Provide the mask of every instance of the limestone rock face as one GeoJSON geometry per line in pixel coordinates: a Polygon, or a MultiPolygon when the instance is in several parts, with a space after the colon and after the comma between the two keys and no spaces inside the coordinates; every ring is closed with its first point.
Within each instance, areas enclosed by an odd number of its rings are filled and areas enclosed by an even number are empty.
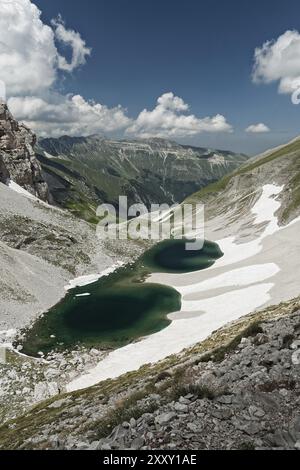
{"type": "Polygon", "coordinates": [[[0,153],[0,182],[5,183],[9,178],[9,173],[4,163],[3,158],[1,152],[0,153]]]}
{"type": "Polygon", "coordinates": [[[0,102],[0,181],[5,183],[9,178],[32,194],[45,201],[49,202],[50,196],[48,186],[42,177],[40,164],[36,158],[35,153],[33,148],[36,142],[36,138],[32,131],[22,124],[20,124],[14,119],[5,103],[0,102]]]}

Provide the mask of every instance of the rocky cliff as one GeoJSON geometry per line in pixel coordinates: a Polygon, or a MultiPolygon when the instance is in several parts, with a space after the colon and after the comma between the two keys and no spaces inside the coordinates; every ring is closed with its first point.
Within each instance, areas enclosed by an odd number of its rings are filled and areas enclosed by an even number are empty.
{"type": "Polygon", "coordinates": [[[50,197],[47,183],[43,179],[40,165],[37,159],[33,148],[36,142],[36,137],[26,126],[17,122],[10,113],[6,104],[0,101],[0,182],[6,183],[9,178],[35,196],[45,201],[49,201],[50,197]]]}

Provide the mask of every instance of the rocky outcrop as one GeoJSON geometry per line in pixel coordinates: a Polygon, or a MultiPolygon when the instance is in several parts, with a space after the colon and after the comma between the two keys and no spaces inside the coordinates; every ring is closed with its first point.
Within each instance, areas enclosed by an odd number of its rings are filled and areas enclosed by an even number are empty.
{"type": "Polygon", "coordinates": [[[9,173],[5,165],[2,154],[0,152],[0,182],[5,183],[9,178],[9,173]]]}
{"type": "Polygon", "coordinates": [[[6,104],[0,101],[0,182],[5,183],[9,178],[35,196],[45,201],[49,202],[50,197],[47,183],[43,179],[40,165],[37,159],[33,148],[36,142],[36,137],[26,126],[17,122],[10,113],[6,104]]]}
{"type": "Polygon", "coordinates": [[[22,327],[36,317],[39,312],[46,311],[60,299],[65,293],[64,287],[70,279],[82,275],[100,272],[116,262],[97,240],[93,226],[74,217],[66,211],[62,211],[49,204],[38,203],[30,198],[23,196],[12,190],[4,184],[0,184],[0,331],[8,329],[22,327]]]}

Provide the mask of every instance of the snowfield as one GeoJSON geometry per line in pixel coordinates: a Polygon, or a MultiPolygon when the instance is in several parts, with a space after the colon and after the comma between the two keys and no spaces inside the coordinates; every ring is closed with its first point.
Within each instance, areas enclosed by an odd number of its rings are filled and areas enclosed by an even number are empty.
{"type": "Polygon", "coordinates": [[[238,318],[265,306],[289,299],[299,294],[299,288],[295,273],[300,271],[299,242],[300,217],[286,226],[279,227],[276,212],[280,207],[280,202],[276,199],[284,187],[268,184],[263,187],[262,194],[252,209],[253,221],[251,227],[253,240],[238,244],[235,237],[228,237],[217,241],[225,255],[207,270],[183,274],[154,273],[146,282],[157,282],[174,287],[182,296],[182,306],[180,311],[168,315],[173,321],[167,328],[140,341],[113,351],[87,373],[69,383],[66,390],[71,391],[88,387],[108,378],[114,378],[129,371],[135,370],[145,364],[159,361],[170,355],[175,354],[208,337],[213,331],[238,318]]]}

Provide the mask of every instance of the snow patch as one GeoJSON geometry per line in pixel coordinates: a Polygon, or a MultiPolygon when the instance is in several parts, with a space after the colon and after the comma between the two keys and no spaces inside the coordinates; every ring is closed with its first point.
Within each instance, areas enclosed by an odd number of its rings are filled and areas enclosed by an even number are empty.
{"type": "Polygon", "coordinates": [[[273,197],[276,196],[282,191],[284,186],[277,186],[272,184],[268,184],[263,186],[262,194],[256,204],[252,207],[251,212],[255,215],[254,224],[255,225],[266,223],[267,224],[263,232],[255,239],[247,243],[235,243],[236,237],[229,237],[216,241],[225,255],[213,265],[211,269],[218,268],[222,266],[230,265],[247,259],[255,255],[261,251],[262,247],[262,241],[268,236],[273,234],[282,228],[278,224],[278,220],[275,214],[280,207],[280,202],[273,197]]]}
{"type": "Polygon", "coordinates": [[[9,188],[18,193],[32,200],[36,201],[40,201],[40,199],[39,199],[13,181],[11,180],[9,180],[7,184],[9,188]]]}
{"type": "Polygon", "coordinates": [[[70,283],[63,288],[67,291],[68,291],[77,287],[82,287],[93,283],[100,279],[102,277],[107,276],[113,272],[124,264],[123,262],[117,262],[117,263],[99,273],[81,276],[73,279],[68,282],[70,283]]]}
{"type": "MultiPolygon", "coordinates": [[[[246,267],[235,269],[201,282],[185,286],[176,286],[176,290],[183,296],[184,296],[200,292],[204,292],[209,290],[227,287],[243,286],[261,282],[277,274],[280,270],[278,266],[274,263],[267,263],[265,264],[248,266],[246,267]]],[[[182,310],[187,310],[186,307],[182,307],[182,310]]]]}
{"type": "Polygon", "coordinates": [[[35,196],[13,181],[12,180],[8,180],[7,185],[10,189],[19,194],[35,202],[37,202],[42,205],[57,211],[63,212],[63,210],[57,207],[55,207],[49,204],[35,196]]]}

